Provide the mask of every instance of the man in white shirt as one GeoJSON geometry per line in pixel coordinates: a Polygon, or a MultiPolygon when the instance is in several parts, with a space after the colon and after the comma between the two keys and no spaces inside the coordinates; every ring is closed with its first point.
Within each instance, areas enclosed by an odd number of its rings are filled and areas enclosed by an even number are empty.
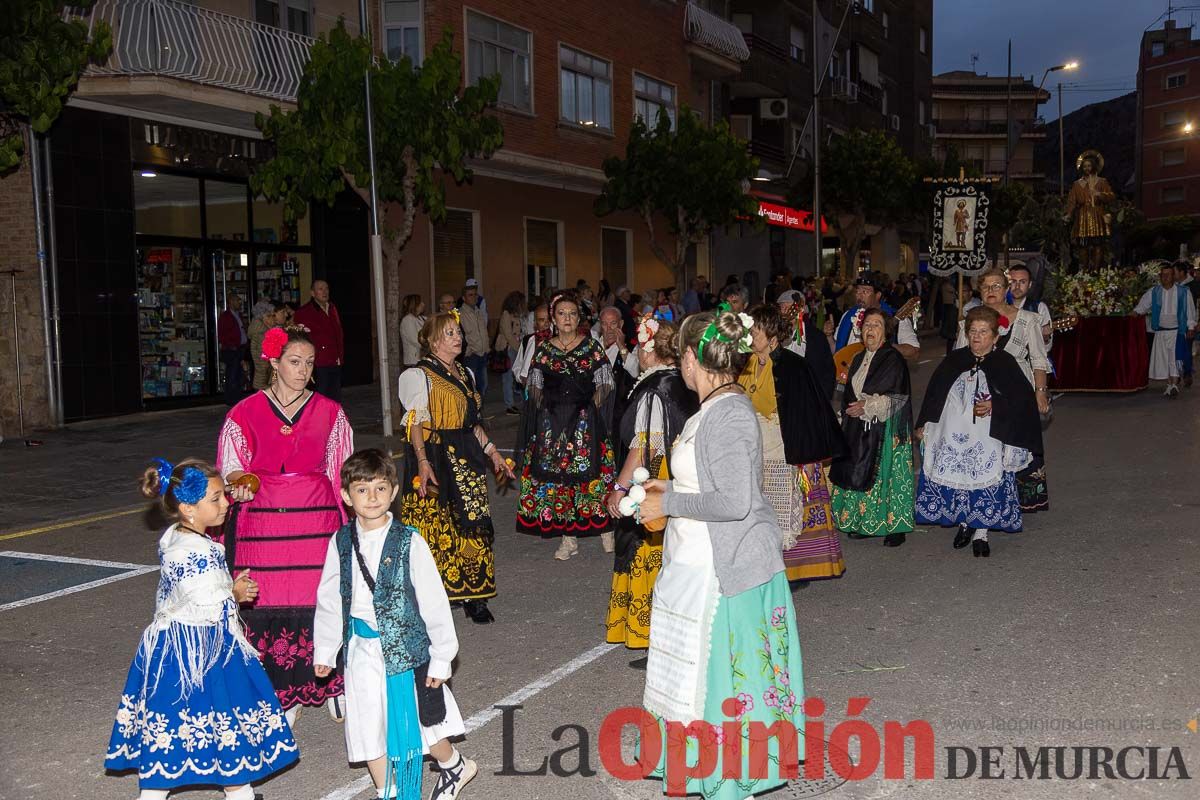
{"type": "Polygon", "coordinates": [[[1053,340],[1052,318],[1048,306],[1043,301],[1038,301],[1035,306],[1031,304],[1027,307],[1028,294],[1030,290],[1032,279],[1031,271],[1023,264],[1017,264],[1010,267],[1009,272],[1009,290],[1012,296],[1012,302],[1017,308],[1032,311],[1038,314],[1041,324],[1042,336],[1048,353],[1051,348],[1053,340]]]}
{"type": "Polygon", "coordinates": [[[531,365],[532,359],[538,345],[537,334],[550,329],[549,306],[543,302],[532,311],[533,321],[533,331],[524,337],[522,345],[514,359],[513,371],[515,380],[524,387],[531,365]]]}
{"type": "Polygon", "coordinates": [[[623,320],[620,310],[613,306],[608,306],[600,311],[598,324],[593,329],[592,334],[601,344],[614,372],[614,380],[617,380],[616,370],[621,367],[630,377],[635,378],[639,375],[640,367],[635,351],[627,351],[624,344],[623,320]]]}
{"type": "Polygon", "coordinates": [[[1196,306],[1188,289],[1175,284],[1174,268],[1166,263],[1160,270],[1160,285],[1153,287],[1142,296],[1134,310],[1135,314],[1147,317],[1147,330],[1152,336],[1149,371],[1149,379],[1168,381],[1163,395],[1173,399],[1179,395],[1180,376],[1191,367],[1191,343],[1194,339],[1197,322],[1196,306]]]}

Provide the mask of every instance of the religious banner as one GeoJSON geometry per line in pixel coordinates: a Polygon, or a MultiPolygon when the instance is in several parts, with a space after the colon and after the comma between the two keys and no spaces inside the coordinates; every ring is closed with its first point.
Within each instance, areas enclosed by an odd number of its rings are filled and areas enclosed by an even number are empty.
{"type": "Polygon", "coordinates": [[[930,250],[929,270],[936,275],[945,276],[957,273],[975,275],[981,273],[987,262],[986,243],[989,203],[988,195],[980,184],[948,182],[938,188],[934,197],[932,240],[930,250]]]}

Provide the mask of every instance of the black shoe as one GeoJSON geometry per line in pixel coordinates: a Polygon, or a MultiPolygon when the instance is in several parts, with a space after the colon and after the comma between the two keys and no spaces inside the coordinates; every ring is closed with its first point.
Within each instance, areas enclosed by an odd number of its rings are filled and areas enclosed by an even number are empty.
{"type": "Polygon", "coordinates": [[[960,524],[956,535],[953,541],[953,545],[954,549],[961,549],[967,546],[971,541],[974,531],[965,525],[960,524]]]}
{"type": "Polygon", "coordinates": [[[508,407],[505,413],[508,415],[519,415],[522,413],[515,407],[508,407]]]}
{"type": "Polygon", "coordinates": [[[885,547],[898,547],[904,544],[906,540],[906,534],[902,532],[887,534],[883,543],[885,547]]]}
{"type": "Polygon", "coordinates": [[[989,542],[982,540],[976,540],[972,542],[973,556],[986,558],[990,556],[990,551],[989,542]]]}
{"type": "Polygon", "coordinates": [[[487,600],[469,600],[464,602],[464,609],[467,617],[477,624],[489,624],[496,620],[488,608],[487,600]]]}
{"type": "Polygon", "coordinates": [[[851,531],[847,533],[848,538],[853,539],[865,539],[869,537],[861,533],[851,531]]]}
{"type": "Polygon", "coordinates": [[[628,662],[630,667],[636,670],[646,670],[648,663],[648,656],[628,662]]]}
{"type": "Polygon", "coordinates": [[[808,588],[809,584],[809,580],[803,580],[797,579],[795,580],[789,580],[789,590],[793,592],[796,591],[808,588]]]}

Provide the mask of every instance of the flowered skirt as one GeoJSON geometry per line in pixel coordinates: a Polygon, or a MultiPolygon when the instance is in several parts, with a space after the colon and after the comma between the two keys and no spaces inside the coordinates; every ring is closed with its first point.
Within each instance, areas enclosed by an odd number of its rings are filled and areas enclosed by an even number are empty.
{"type": "Polygon", "coordinates": [[[839,534],[833,525],[829,485],[820,462],[792,468],[801,498],[800,513],[800,531],[792,546],[784,548],[783,555],[788,580],[817,580],[840,577],[846,571],[839,534]]]}
{"type": "Polygon", "coordinates": [[[1023,514],[1029,514],[1048,510],[1049,506],[1048,497],[1048,488],[1044,458],[1040,456],[1034,456],[1033,462],[1026,468],[1017,474],[1017,482],[1021,508],[1023,514]]]}
{"type": "Polygon", "coordinates": [[[905,533],[914,531],[914,484],[912,443],[908,441],[901,443],[893,428],[893,421],[888,419],[880,448],[877,475],[869,491],[859,491],[833,487],[833,514],[838,529],[868,536],[882,536],[893,533],[905,533]]]}
{"type": "Polygon", "coordinates": [[[563,471],[561,480],[549,480],[538,477],[533,470],[534,449],[532,444],[526,448],[520,479],[520,494],[516,523],[517,531],[547,538],[559,536],[587,536],[612,531],[613,523],[605,509],[603,502],[615,478],[614,455],[607,443],[598,442],[599,474],[595,479],[580,481],[573,478],[571,471],[563,471]]]}
{"type": "Polygon", "coordinates": [[[469,535],[464,534],[455,511],[438,497],[430,496],[422,498],[414,492],[407,492],[402,498],[400,516],[404,524],[413,526],[419,531],[430,548],[450,601],[460,601],[491,598],[497,594],[495,575],[494,538],[490,522],[469,535]]]}
{"type": "MultiPolygon", "coordinates": [[[[290,607],[242,608],[240,615],[245,625],[246,638],[260,653],[262,666],[276,691],[279,703],[285,710],[297,705],[319,706],[331,697],[344,694],[343,677],[339,669],[328,678],[317,678],[314,671],[314,641],[312,632],[315,607],[290,607]]],[[[258,575],[258,580],[268,580],[269,572],[258,575]]]]}
{"type": "Polygon", "coordinates": [[[651,616],[653,587],[662,565],[663,533],[648,533],[647,538],[641,541],[627,571],[614,571],[611,589],[609,607],[606,623],[606,642],[622,644],[631,649],[646,649],[649,645],[649,631],[651,616]]]}
{"type": "Polygon", "coordinates": [[[949,487],[928,479],[922,470],[919,476],[915,504],[916,518],[920,523],[947,526],[965,525],[972,528],[984,528],[1007,532],[1016,532],[1022,529],[1022,516],[1015,473],[1003,471],[1001,480],[995,485],[981,489],[960,489],[949,487]]]}
{"type": "Polygon", "coordinates": [[[222,656],[229,655],[206,673],[203,686],[181,699],[181,678],[176,657],[164,657],[162,633],[145,665],[140,649],[132,663],[118,709],[105,760],[106,769],[118,771],[137,769],[141,789],[165,789],[198,784],[234,786],[260,781],[298,760],[298,748],[268,677],[257,660],[245,657],[230,634],[225,632],[222,656]],[[158,680],[144,690],[147,673],[158,680]]]}
{"type": "MultiPolygon", "coordinates": [[[[767,583],[731,597],[721,596],[717,602],[710,640],[704,720],[712,726],[710,746],[715,750],[715,765],[708,777],[686,779],[686,794],[701,794],[710,800],[738,800],[779,787],[800,773],[799,760],[804,758],[803,677],[801,650],[795,613],[785,573],[778,573],[767,583]],[[779,738],[771,738],[767,744],[766,775],[751,777],[749,723],[754,721],[767,728],[778,722],[790,723],[796,732],[795,751],[781,751],[779,738]],[[741,778],[723,778],[725,733],[723,723],[737,722],[741,733],[741,778]],[[731,714],[725,714],[724,702],[732,699],[731,714]]],[[[678,734],[668,735],[661,719],[658,732],[664,747],[653,776],[666,779],[668,753],[686,748],[688,765],[696,765],[699,753],[697,740],[678,734]]],[[[763,746],[761,742],[753,743],[756,752],[763,746]]]]}

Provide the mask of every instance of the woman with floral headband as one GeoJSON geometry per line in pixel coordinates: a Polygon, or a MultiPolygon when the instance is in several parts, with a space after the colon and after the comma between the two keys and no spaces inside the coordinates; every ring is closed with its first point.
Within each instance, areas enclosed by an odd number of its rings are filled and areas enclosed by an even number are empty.
{"type": "Polygon", "coordinates": [[[635,471],[645,469],[650,476],[659,477],[669,464],[672,445],[686,421],[698,408],[697,396],[683,383],[678,366],[677,325],[647,317],[638,325],[638,356],[641,373],[630,394],[628,405],[614,433],[614,444],[620,471],[605,502],[609,515],[616,520],[615,561],[606,630],[608,643],[621,643],[632,650],[648,648],[651,598],[655,579],[662,562],[663,531],[649,531],[633,519],[620,514],[620,503],[632,487],[635,471]]]}
{"type": "Polygon", "coordinates": [[[753,353],[739,379],[756,412],[763,438],[764,491],[775,510],[782,536],[781,545],[789,581],[817,580],[840,577],[845,569],[839,535],[833,524],[830,493],[822,463],[845,453],[846,446],[831,405],[805,358],[786,347],[792,329],[776,304],[766,303],[751,309],[753,353]]]}
{"type": "Polygon", "coordinates": [[[429,546],[451,603],[462,603],[467,616],[478,625],[495,621],[487,601],[496,595],[493,531],[488,492],[488,472],[515,477],[481,422],[482,398],[472,373],[457,360],[465,345],[456,308],[428,317],[418,335],[423,359],[399,376],[399,399],[405,411],[404,421],[407,437],[404,474],[413,479],[401,492],[401,521],[418,529],[429,546]]]}
{"type": "Polygon", "coordinates": [[[524,454],[516,525],[518,531],[561,540],[554,558],[565,561],[578,552],[577,536],[604,536],[607,551],[611,552],[612,521],[603,504],[614,476],[614,458],[606,421],[611,413],[613,378],[611,366],[599,343],[580,328],[580,311],[573,294],[562,293],[553,298],[550,305],[553,336],[539,343],[526,378],[529,398],[523,413],[521,441],[524,454]]]}
{"type": "Polygon", "coordinates": [[[312,627],[318,583],[328,541],[346,519],[339,495],[341,465],[353,451],[353,432],[341,405],[309,388],[316,350],[303,328],[272,328],[265,334],[260,355],[272,373],[268,387],[245,398],[230,410],[219,435],[217,467],[229,485],[236,505],[225,528],[226,557],[233,571],[248,569],[261,574],[262,587],[256,602],[242,611],[249,641],[257,648],[290,722],[295,720],[303,706],[327,705],[332,717],[342,719],[339,697],[343,691],[341,675],[323,681],[314,675],[312,627]]]}
{"type": "Polygon", "coordinates": [[[657,720],[665,747],[653,775],[664,778],[666,792],[673,795],[700,793],[708,799],[739,800],[780,786],[797,773],[806,751],[802,740],[793,748],[780,744],[790,737],[761,737],[752,730],[782,723],[803,735],[803,671],[796,615],[785,572],[775,512],[763,495],[761,434],[753,405],[737,383],[752,349],[752,318],[730,312],[692,314],[680,327],[681,372],[686,385],[698,394],[701,408],[687,421],[671,452],[671,481],[650,480],[637,512],[643,523],[667,517],[663,565],[655,584],[644,705],[657,720]],[[704,763],[704,777],[687,778],[680,766],[704,763]]]}

